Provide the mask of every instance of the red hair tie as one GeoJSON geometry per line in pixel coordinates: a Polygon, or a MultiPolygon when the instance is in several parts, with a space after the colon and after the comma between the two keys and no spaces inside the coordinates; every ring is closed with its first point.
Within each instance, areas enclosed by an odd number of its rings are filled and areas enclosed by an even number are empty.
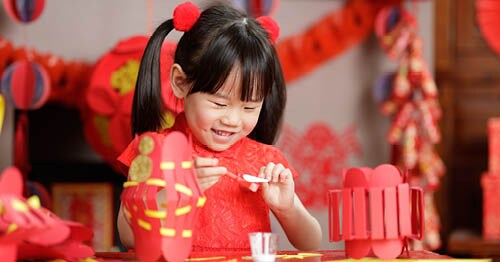
{"type": "Polygon", "coordinates": [[[274,19],[268,16],[261,16],[256,19],[261,25],[268,33],[270,41],[273,45],[277,40],[279,36],[280,31],[280,27],[279,26],[274,19]]]}
{"type": "Polygon", "coordinates": [[[177,31],[188,32],[196,22],[200,15],[200,11],[198,7],[194,4],[190,2],[185,2],[178,5],[174,10],[173,17],[173,21],[174,27],[177,31]]]}

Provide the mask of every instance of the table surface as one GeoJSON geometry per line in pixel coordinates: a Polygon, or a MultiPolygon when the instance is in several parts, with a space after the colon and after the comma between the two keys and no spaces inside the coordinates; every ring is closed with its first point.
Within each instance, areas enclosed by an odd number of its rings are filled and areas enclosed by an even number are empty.
{"type": "MultiPolygon", "coordinates": [[[[297,251],[280,251],[276,261],[302,261],[306,262],[311,261],[322,261],[341,260],[346,259],[345,254],[343,250],[321,250],[323,251],[309,252],[305,253],[297,251]]],[[[238,252],[196,253],[195,251],[187,261],[251,261],[250,252],[238,252]]],[[[98,261],[114,262],[123,261],[138,261],[138,259],[134,253],[130,252],[99,252],[95,254],[98,261]]],[[[408,255],[405,251],[399,258],[402,259],[450,259],[449,256],[442,255],[429,251],[410,251],[408,255]]]]}

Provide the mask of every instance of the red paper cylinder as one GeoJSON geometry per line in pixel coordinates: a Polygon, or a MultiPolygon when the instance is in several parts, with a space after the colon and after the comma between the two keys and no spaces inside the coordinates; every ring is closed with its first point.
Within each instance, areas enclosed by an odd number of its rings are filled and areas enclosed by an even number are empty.
{"type": "Polygon", "coordinates": [[[50,91],[50,80],[44,68],[35,62],[25,61],[21,61],[14,63],[7,67],[2,76],[1,91],[5,96],[6,101],[15,106],[15,108],[23,110],[34,109],[40,108],[48,99],[50,91]]]}

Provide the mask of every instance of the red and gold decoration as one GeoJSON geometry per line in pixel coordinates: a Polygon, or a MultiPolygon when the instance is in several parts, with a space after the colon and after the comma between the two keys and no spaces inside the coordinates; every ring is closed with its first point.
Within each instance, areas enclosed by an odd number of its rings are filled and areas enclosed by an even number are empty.
{"type": "Polygon", "coordinates": [[[78,223],[67,221],[63,221],[48,210],[42,207],[39,200],[36,196],[26,199],[22,196],[23,188],[23,179],[21,174],[18,169],[12,167],[4,170],[0,177],[0,203],[2,214],[0,217],[0,254],[2,261],[13,262],[18,260],[31,259],[65,259],[73,261],[90,257],[94,255],[93,249],[82,243],[88,240],[92,237],[92,231],[78,223]]]}
{"type": "Polygon", "coordinates": [[[25,23],[29,23],[39,18],[42,13],[45,6],[45,0],[3,0],[4,7],[6,12],[10,18],[18,22],[25,23]]]}
{"type": "MultiPolygon", "coordinates": [[[[133,98],[141,57],[148,40],[146,36],[135,36],[121,41],[109,52],[100,58],[92,73],[85,97],[85,106],[83,110],[84,132],[87,139],[92,146],[107,162],[116,167],[116,159],[132,139],[131,130],[131,115],[133,98]]],[[[168,70],[173,62],[173,51],[176,45],[166,42],[163,48],[161,67],[163,99],[169,110],[165,112],[165,118],[168,127],[173,125],[175,115],[183,109],[183,104],[170,91],[170,82],[168,78],[168,70]]]]}
{"type": "Polygon", "coordinates": [[[385,115],[392,116],[392,122],[387,135],[388,142],[393,146],[392,163],[405,169],[409,170],[409,183],[424,188],[425,211],[425,223],[426,229],[423,243],[426,249],[436,249],[440,247],[441,243],[439,235],[439,218],[434,205],[433,193],[439,187],[439,178],[445,174],[444,164],[433,146],[441,141],[441,137],[438,126],[438,121],[441,117],[441,110],[438,99],[437,88],[430,72],[422,56],[422,40],[417,34],[416,21],[401,5],[382,9],[377,17],[376,30],[381,46],[388,56],[399,61],[399,66],[396,72],[387,82],[390,93],[386,100],[382,102],[380,110],[385,115]]]}
{"type": "Polygon", "coordinates": [[[129,167],[128,181],[124,183],[121,198],[125,215],[133,231],[137,256],[142,261],[156,261],[161,257],[168,261],[183,261],[191,254],[193,230],[200,209],[204,206],[206,198],[200,188],[194,174],[192,147],[190,140],[181,132],[174,131],[165,136],[150,132],[145,133],[135,139],[136,156],[129,167]]]}
{"type": "Polygon", "coordinates": [[[500,2],[493,0],[476,0],[476,16],[478,25],[481,32],[486,42],[493,51],[498,55],[500,55],[500,29],[498,25],[500,24],[500,2]]]}

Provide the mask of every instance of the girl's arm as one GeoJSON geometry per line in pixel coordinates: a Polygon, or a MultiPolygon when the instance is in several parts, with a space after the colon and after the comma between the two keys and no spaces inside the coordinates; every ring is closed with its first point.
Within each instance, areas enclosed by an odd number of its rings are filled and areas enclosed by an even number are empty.
{"type": "Polygon", "coordinates": [[[318,221],[307,211],[298,197],[295,192],[293,177],[290,169],[284,167],[281,163],[275,164],[271,162],[267,166],[260,168],[259,177],[264,177],[270,179],[269,183],[262,183],[262,194],[264,199],[280,223],[286,234],[288,239],[294,247],[300,250],[315,250],[319,248],[322,240],[322,235],[321,228],[318,221]]]}
{"type": "Polygon", "coordinates": [[[134,236],[131,228],[129,223],[128,222],[125,217],[125,213],[123,211],[123,207],[124,206],[120,205],[120,209],[118,214],[117,223],[117,227],[121,243],[123,244],[123,246],[129,249],[134,247],[134,236]]]}
{"type": "Polygon", "coordinates": [[[296,194],[294,194],[294,204],[292,208],[285,210],[272,210],[285,232],[290,243],[297,249],[307,251],[315,250],[319,249],[322,239],[322,231],[319,223],[306,209],[296,194]]]}

